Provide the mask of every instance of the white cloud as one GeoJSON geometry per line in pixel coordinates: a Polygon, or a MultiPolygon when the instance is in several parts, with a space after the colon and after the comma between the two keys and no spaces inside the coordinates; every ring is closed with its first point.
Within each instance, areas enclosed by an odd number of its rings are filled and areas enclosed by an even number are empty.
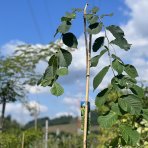
{"type": "Polygon", "coordinates": [[[57,118],[63,116],[71,116],[75,117],[76,115],[72,112],[58,112],[60,113],[56,113],[55,118],[57,118]]]}
{"type": "Polygon", "coordinates": [[[127,25],[132,27],[127,29],[130,30],[131,30],[136,33],[137,34],[135,34],[138,38],[140,35],[144,37],[148,37],[148,32],[147,25],[148,27],[148,22],[146,18],[148,18],[148,1],[146,0],[125,0],[126,5],[131,9],[130,13],[128,14],[132,17],[131,18],[128,23],[129,24],[127,25]]]}
{"type": "Polygon", "coordinates": [[[38,85],[34,86],[26,85],[25,87],[28,92],[32,94],[36,94],[47,93],[48,91],[48,94],[50,89],[48,87],[36,86],[38,85]]]}
{"type": "MultiPolygon", "coordinates": [[[[21,103],[8,103],[6,106],[6,112],[5,116],[10,115],[12,116],[12,119],[14,119],[18,121],[19,123],[24,124],[30,120],[31,120],[34,118],[30,116],[30,113],[28,109],[21,103]]],[[[45,113],[47,113],[48,109],[47,106],[40,104],[38,102],[34,101],[31,101],[27,104],[31,107],[39,106],[38,107],[39,111],[40,114],[38,115],[41,115],[45,113]]],[[[2,107],[2,105],[0,105],[0,110],[2,107]]]]}

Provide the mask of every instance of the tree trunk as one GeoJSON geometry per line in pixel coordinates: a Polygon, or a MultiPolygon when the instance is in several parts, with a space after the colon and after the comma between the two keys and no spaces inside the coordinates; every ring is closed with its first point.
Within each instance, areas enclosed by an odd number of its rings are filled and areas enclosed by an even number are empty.
{"type": "Polygon", "coordinates": [[[0,121],[0,132],[4,131],[3,130],[4,120],[5,112],[6,104],[6,100],[7,99],[3,98],[2,109],[2,111],[0,121]]]}

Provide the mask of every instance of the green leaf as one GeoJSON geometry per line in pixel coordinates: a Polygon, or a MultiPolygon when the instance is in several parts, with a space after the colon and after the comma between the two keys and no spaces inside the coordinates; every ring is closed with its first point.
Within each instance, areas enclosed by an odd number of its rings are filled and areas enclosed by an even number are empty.
{"type": "Polygon", "coordinates": [[[123,63],[121,59],[117,56],[114,54],[111,55],[113,59],[116,59],[122,63],[123,63]]]}
{"type": "Polygon", "coordinates": [[[69,30],[71,26],[71,22],[67,21],[63,21],[61,25],[59,26],[57,31],[63,34],[64,34],[69,31],[69,30]]]}
{"type": "Polygon", "coordinates": [[[99,8],[97,7],[93,7],[92,9],[92,13],[96,14],[99,10],[99,8]]]}
{"type": "Polygon", "coordinates": [[[137,77],[138,75],[136,68],[132,65],[128,64],[126,66],[125,64],[125,69],[124,70],[127,74],[133,78],[137,77]]]}
{"type": "Polygon", "coordinates": [[[119,128],[122,136],[126,143],[127,144],[131,146],[136,146],[136,145],[140,139],[140,135],[137,131],[132,129],[133,128],[127,125],[121,125],[119,128]]]}
{"type": "Polygon", "coordinates": [[[99,61],[99,60],[104,53],[107,52],[107,49],[105,49],[101,51],[99,55],[95,56],[91,59],[91,67],[96,67],[99,61]]]}
{"type": "Polygon", "coordinates": [[[52,77],[53,78],[56,72],[53,67],[54,66],[48,66],[46,70],[45,69],[44,77],[52,77]]]}
{"type": "Polygon", "coordinates": [[[98,63],[99,59],[100,56],[98,54],[96,57],[95,55],[92,59],[91,57],[91,67],[96,67],[98,63]]]}
{"type": "Polygon", "coordinates": [[[73,48],[77,48],[78,43],[77,40],[76,36],[72,33],[65,33],[67,34],[63,34],[62,37],[63,43],[69,47],[73,48]]]}
{"type": "Polygon", "coordinates": [[[94,15],[96,16],[94,16],[90,19],[86,20],[88,21],[88,23],[92,24],[97,23],[98,19],[98,16],[94,15]]]}
{"type": "Polygon", "coordinates": [[[131,43],[130,45],[124,37],[120,37],[122,38],[117,38],[109,43],[114,44],[118,46],[122,49],[126,50],[127,52],[131,47],[131,43]]]}
{"type": "Polygon", "coordinates": [[[59,66],[63,67],[67,67],[71,64],[72,60],[72,56],[70,52],[66,50],[61,48],[58,53],[58,56],[59,66]]]}
{"type": "Polygon", "coordinates": [[[41,78],[38,82],[38,86],[39,84],[44,87],[48,86],[52,86],[54,79],[49,77],[50,78],[45,77],[47,78],[41,78]]]}
{"type": "Polygon", "coordinates": [[[93,47],[93,51],[96,52],[103,46],[104,42],[104,37],[102,36],[98,38],[97,38],[94,43],[92,49],[93,47]]]}
{"type": "Polygon", "coordinates": [[[111,147],[114,148],[118,147],[119,137],[118,136],[113,139],[112,140],[109,146],[113,146],[111,147]]]}
{"type": "MultiPolygon", "coordinates": [[[[58,67],[56,67],[58,66],[53,64],[55,64],[53,61],[52,65],[51,66],[49,65],[46,69],[42,78],[38,81],[38,86],[39,84],[44,87],[47,86],[52,86],[52,85],[55,79],[56,80],[58,78],[56,74],[56,71],[58,67]]],[[[52,61],[50,60],[53,59],[51,56],[51,59],[50,58],[49,63],[52,61]]],[[[54,60],[56,59],[52,60],[55,61],[54,60]]]]}
{"type": "Polygon", "coordinates": [[[148,121],[148,109],[142,109],[142,113],[143,111],[142,115],[144,119],[148,121]]]}
{"type": "Polygon", "coordinates": [[[82,12],[84,10],[81,8],[72,8],[73,13],[78,12],[82,12]]]}
{"type": "Polygon", "coordinates": [[[101,19],[105,17],[106,16],[110,16],[110,17],[114,15],[115,14],[112,13],[108,14],[102,14],[100,17],[101,19]]]}
{"type": "Polygon", "coordinates": [[[63,88],[59,83],[55,82],[52,87],[50,91],[51,91],[52,94],[56,96],[60,96],[64,93],[64,89],[63,88]]]}
{"type": "Polygon", "coordinates": [[[105,101],[106,103],[108,92],[108,88],[105,88],[105,89],[101,91],[101,92],[97,94],[95,101],[96,106],[99,108],[103,105],[104,105],[105,101]]]}
{"type": "Polygon", "coordinates": [[[76,18],[76,14],[74,13],[68,13],[67,11],[66,16],[67,18],[74,19],[76,18]]]}
{"type": "Polygon", "coordinates": [[[71,18],[66,17],[62,17],[61,19],[62,23],[63,21],[68,22],[66,21],[70,22],[71,20],[71,18]]]}
{"type": "Polygon", "coordinates": [[[57,70],[57,75],[62,76],[69,74],[68,73],[68,69],[65,67],[61,68],[57,70]]]}
{"type": "Polygon", "coordinates": [[[120,107],[125,111],[133,115],[139,115],[142,109],[142,105],[141,101],[137,96],[130,94],[129,95],[123,96],[120,98],[119,98],[118,102],[120,107]]]}
{"type": "Polygon", "coordinates": [[[112,112],[113,111],[118,115],[122,115],[121,111],[119,107],[118,103],[114,103],[113,101],[111,108],[112,112]]]}
{"type": "Polygon", "coordinates": [[[117,71],[119,73],[117,74],[122,74],[124,68],[123,63],[121,63],[118,59],[114,59],[116,60],[113,60],[112,65],[113,69],[117,71]]]}
{"type": "Polygon", "coordinates": [[[110,25],[112,26],[108,26],[106,29],[110,31],[115,38],[120,38],[124,36],[124,32],[123,31],[120,27],[115,25],[110,25]]]}
{"type": "Polygon", "coordinates": [[[117,85],[122,88],[122,89],[128,87],[126,86],[131,87],[132,86],[137,82],[136,79],[130,77],[125,75],[120,74],[120,75],[115,76],[111,81],[111,84],[114,85],[112,86],[117,85]]]}
{"type": "Polygon", "coordinates": [[[89,22],[89,19],[90,21],[93,17],[93,14],[86,14],[85,17],[88,22],[89,22]]]}
{"type": "Polygon", "coordinates": [[[109,128],[113,126],[111,125],[113,125],[117,122],[118,116],[115,112],[111,111],[110,112],[110,113],[104,116],[100,116],[98,119],[98,124],[99,122],[100,127],[105,128],[109,128]]]}
{"type": "Polygon", "coordinates": [[[95,77],[93,81],[93,86],[94,90],[97,88],[102,81],[104,77],[108,71],[110,66],[107,66],[103,68],[95,77]]]}
{"type": "Polygon", "coordinates": [[[48,62],[49,66],[51,66],[58,67],[57,58],[57,56],[56,55],[52,55],[49,60],[48,62]]]}
{"type": "Polygon", "coordinates": [[[136,85],[132,85],[130,88],[130,89],[134,94],[139,96],[141,98],[145,97],[144,96],[144,92],[143,88],[136,85]]]}
{"type": "Polygon", "coordinates": [[[95,23],[90,25],[89,25],[87,30],[89,34],[98,34],[102,29],[102,25],[104,24],[100,23],[95,23]]]}

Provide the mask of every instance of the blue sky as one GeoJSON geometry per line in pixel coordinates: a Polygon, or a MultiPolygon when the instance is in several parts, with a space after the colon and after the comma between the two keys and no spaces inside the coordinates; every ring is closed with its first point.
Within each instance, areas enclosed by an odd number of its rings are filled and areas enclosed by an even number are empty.
{"type": "MultiPolygon", "coordinates": [[[[8,53],[20,43],[37,44],[45,45],[52,41],[56,40],[53,36],[57,27],[60,23],[60,18],[67,12],[71,10],[71,8],[83,8],[86,2],[85,0],[26,0],[0,0],[0,21],[1,19],[0,30],[1,37],[0,40],[0,48],[3,53],[8,53]]],[[[144,19],[143,14],[145,14],[145,18],[147,18],[148,10],[148,4],[147,0],[88,0],[90,8],[97,5],[100,9],[100,14],[113,12],[114,16],[110,18],[109,17],[104,20],[106,25],[112,24],[119,25],[125,30],[127,39],[133,44],[132,50],[128,53],[123,52],[118,50],[117,53],[122,57],[125,62],[128,62],[136,66],[139,71],[140,80],[144,80],[147,79],[148,72],[147,68],[148,64],[148,53],[145,51],[148,46],[147,40],[148,38],[148,32],[146,28],[148,24],[148,20],[144,19]]],[[[82,16],[79,15],[77,20],[73,23],[74,27],[73,26],[72,31],[77,35],[79,43],[79,50],[73,53],[74,55],[74,62],[69,70],[71,71],[68,77],[63,77],[60,81],[65,89],[65,94],[61,97],[58,98],[50,95],[49,88],[44,89],[40,87],[27,87],[30,92],[28,97],[32,104],[36,101],[40,104],[40,117],[43,116],[55,117],[64,114],[79,115],[79,101],[84,99],[85,95],[85,61],[82,57],[84,56],[83,49],[84,42],[83,41],[83,31],[82,16]],[[40,89],[40,91],[36,90],[40,89]]],[[[23,109],[21,105],[18,101],[16,104],[9,104],[7,107],[7,114],[11,113],[14,118],[21,122],[25,122],[31,119],[28,112],[24,107],[23,109]]],[[[104,87],[109,84],[110,73],[109,73],[102,84],[99,89],[100,91],[104,87]]],[[[90,94],[91,106],[94,107],[94,100],[96,92],[94,94],[91,88],[90,94]]],[[[102,59],[99,64],[103,67],[107,63],[106,59],[102,59]]],[[[96,70],[92,70],[93,76],[96,72],[96,70]]],[[[46,67],[43,63],[39,67],[46,67]]]]}
{"type": "MultiPolygon", "coordinates": [[[[60,22],[60,18],[64,15],[66,11],[70,11],[72,7],[73,8],[83,8],[85,5],[86,0],[75,1],[77,0],[61,0],[63,1],[57,0],[12,0],[14,1],[8,0],[1,0],[0,3],[0,11],[1,25],[0,30],[1,34],[0,45],[2,45],[11,40],[19,40],[23,41],[27,43],[40,43],[45,44],[49,43],[49,41],[53,40],[53,33],[54,35],[56,29],[60,22]]],[[[128,9],[125,5],[123,0],[110,0],[92,0],[90,1],[89,2],[91,7],[96,5],[100,7],[100,13],[109,13],[114,12],[114,19],[108,19],[106,23],[109,22],[109,23],[118,24],[126,22],[127,18],[121,11],[121,7],[123,9],[128,9]]],[[[80,24],[79,22],[82,22],[81,17],[79,17],[75,24],[76,24],[76,27],[74,27],[74,31],[75,31],[78,36],[82,33],[82,29],[79,30],[77,29],[80,24]]]]}

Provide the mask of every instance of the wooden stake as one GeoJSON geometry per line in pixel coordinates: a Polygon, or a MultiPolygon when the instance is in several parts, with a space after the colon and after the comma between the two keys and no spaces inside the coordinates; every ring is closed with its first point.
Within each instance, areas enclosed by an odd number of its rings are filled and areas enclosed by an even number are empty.
{"type": "Polygon", "coordinates": [[[48,148],[48,120],[46,120],[45,123],[45,148],[48,148]]]}
{"type": "Polygon", "coordinates": [[[83,15],[84,21],[84,34],[85,40],[86,56],[86,88],[85,103],[85,111],[84,124],[84,128],[83,143],[83,148],[87,148],[87,142],[88,126],[88,117],[89,119],[88,113],[88,109],[89,93],[89,85],[90,81],[89,83],[90,79],[90,67],[91,51],[91,43],[92,37],[93,36],[89,35],[89,47],[88,45],[86,27],[86,13],[87,15],[86,11],[88,4],[86,4],[84,10],[84,17],[83,15]]]}
{"type": "Polygon", "coordinates": [[[24,148],[24,138],[25,136],[23,131],[22,140],[22,148],[24,148]]]}

